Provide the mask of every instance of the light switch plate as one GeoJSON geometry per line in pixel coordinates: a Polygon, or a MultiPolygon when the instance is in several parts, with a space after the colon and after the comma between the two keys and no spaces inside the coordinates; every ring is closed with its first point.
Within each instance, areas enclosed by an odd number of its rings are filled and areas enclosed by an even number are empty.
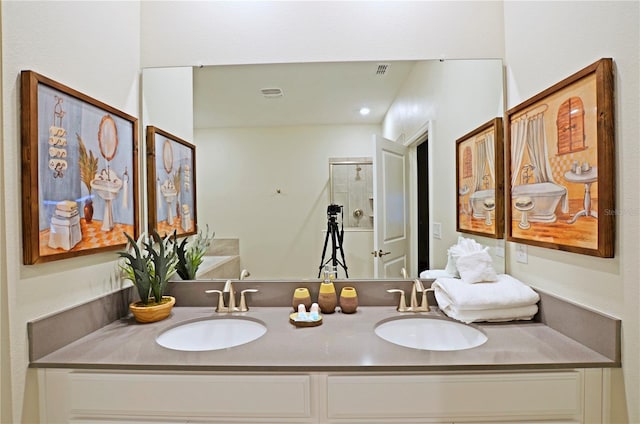
{"type": "Polygon", "coordinates": [[[526,264],[528,263],[528,259],[527,246],[522,244],[516,244],[516,260],[517,262],[526,264]]]}
{"type": "Polygon", "coordinates": [[[433,237],[437,239],[441,239],[442,236],[441,231],[441,223],[433,223],[432,225],[432,229],[433,237]]]}
{"type": "Polygon", "coordinates": [[[495,249],[495,255],[498,257],[504,258],[505,256],[505,244],[504,240],[498,240],[495,249]]]}

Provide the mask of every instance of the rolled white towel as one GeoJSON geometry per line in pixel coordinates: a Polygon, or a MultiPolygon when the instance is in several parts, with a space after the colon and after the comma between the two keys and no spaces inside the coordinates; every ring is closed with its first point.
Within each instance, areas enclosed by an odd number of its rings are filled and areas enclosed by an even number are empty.
{"type": "Polygon", "coordinates": [[[479,311],[493,309],[501,309],[528,306],[539,302],[539,295],[528,286],[510,275],[499,273],[497,281],[484,283],[466,284],[459,279],[451,278],[438,278],[432,285],[439,307],[444,310],[447,306],[452,305],[458,310],[479,311]]]}
{"type": "Polygon", "coordinates": [[[450,247],[447,251],[447,262],[445,271],[453,277],[460,277],[460,275],[457,266],[457,260],[459,257],[483,250],[483,246],[479,243],[472,239],[459,236],[457,244],[450,247]]]}
{"type": "Polygon", "coordinates": [[[498,278],[497,274],[493,266],[493,261],[488,252],[488,246],[482,250],[471,253],[461,256],[457,259],[456,264],[460,278],[466,283],[470,284],[484,282],[492,282],[497,280],[498,278]]]}

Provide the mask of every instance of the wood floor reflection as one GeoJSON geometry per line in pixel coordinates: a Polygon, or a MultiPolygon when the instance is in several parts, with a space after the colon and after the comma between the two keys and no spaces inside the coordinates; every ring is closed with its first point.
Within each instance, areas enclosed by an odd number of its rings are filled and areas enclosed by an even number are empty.
{"type": "MultiPolygon", "coordinates": [[[[598,219],[593,217],[587,217],[581,216],[572,224],[567,223],[583,208],[583,199],[569,200],[569,213],[563,214],[559,207],[556,211],[557,220],[553,223],[546,223],[530,222],[530,228],[526,230],[522,230],[518,226],[520,222],[520,214],[515,214],[512,224],[512,234],[514,237],[532,239],[538,241],[569,245],[586,248],[597,249],[597,235],[598,219]]],[[[597,201],[592,200],[592,209],[597,211],[597,201]]]]}
{"type": "Polygon", "coordinates": [[[490,220],[491,224],[487,225],[486,218],[475,218],[470,214],[461,214],[459,220],[459,224],[462,229],[478,232],[487,233],[487,235],[494,234],[495,230],[495,213],[491,212],[490,220]]]}
{"type": "MultiPolygon", "coordinates": [[[[538,241],[569,245],[592,249],[597,249],[597,236],[598,218],[580,216],[572,225],[568,223],[583,207],[583,199],[569,199],[569,213],[562,213],[559,206],[556,211],[557,220],[553,223],[530,222],[530,229],[524,230],[518,227],[521,217],[518,211],[513,212],[512,229],[512,237],[531,239],[538,241]]],[[[469,214],[460,214],[459,223],[462,229],[491,234],[495,231],[494,213],[491,213],[491,225],[487,225],[484,218],[474,218],[469,214]]],[[[597,199],[592,199],[592,210],[597,210],[597,199]]]]}

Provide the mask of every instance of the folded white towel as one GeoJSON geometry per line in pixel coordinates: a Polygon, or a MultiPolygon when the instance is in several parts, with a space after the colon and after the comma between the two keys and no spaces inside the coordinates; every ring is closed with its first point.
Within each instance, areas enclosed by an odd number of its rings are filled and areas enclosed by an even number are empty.
{"type": "Polygon", "coordinates": [[[537,303],[540,296],[528,286],[508,274],[498,274],[498,281],[472,284],[468,284],[454,278],[438,278],[432,285],[439,306],[442,310],[449,305],[453,305],[457,310],[469,310],[478,311],[492,309],[500,309],[527,306],[537,303]]]}
{"type": "Polygon", "coordinates": [[[429,270],[425,270],[423,271],[419,274],[420,278],[427,279],[436,279],[440,277],[456,277],[453,275],[449,274],[446,270],[438,269],[431,269],[429,270]]]}
{"type": "Polygon", "coordinates": [[[506,308],[479,310],[459,310],[453,305],[449,305],[445,308],[441,308],[446,315],[461,322],[468,323],[485,321],[490,322],[499,322],[521,320],[531,320],[538,311],[537,303],[532,305],[510,308],[506,308]]]}

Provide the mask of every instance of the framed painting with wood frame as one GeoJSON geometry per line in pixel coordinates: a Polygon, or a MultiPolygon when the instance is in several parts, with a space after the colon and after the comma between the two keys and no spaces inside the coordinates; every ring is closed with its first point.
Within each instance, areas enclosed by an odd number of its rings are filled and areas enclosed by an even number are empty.
{"type": "Polygon", "coordinates": [[[162,236],[176,232],[176,236],[186,236],[197,233],[196,177],[195,149],[194,145],[172,134],[153,126],[146,127],[148,204],[148,220],[150,232],[156,231],[162,236]]]}
{"type": "Polygon", "coordinates": [[[507,235],[509,241],[583,254],[609,258],[614,256],[615,224],[614,194],[615,190],[614,159],[614,108],[613,63],[611,59],[601,59],[517,106],[507,111],[507,235]]]}
{"type": "Polygon", "coordinates": [[[502,238],[504,234],[504,195],[503,174],[504,164],[503,131],[502,118],[495,118],[460,138],[456,142],[456,155],[457,231],[477,235],[494,238],[502,238]]]}
{"type": "Polygon", "coordinates": [[[28,265],[123,248],[127,242],[125,232],[135,237],[139,236],[137,187],[138,147],[138,123],[137,119],[106,104],[33,71],[21,71],[22,222],[23,226],[23,262],[28,265]]]}

